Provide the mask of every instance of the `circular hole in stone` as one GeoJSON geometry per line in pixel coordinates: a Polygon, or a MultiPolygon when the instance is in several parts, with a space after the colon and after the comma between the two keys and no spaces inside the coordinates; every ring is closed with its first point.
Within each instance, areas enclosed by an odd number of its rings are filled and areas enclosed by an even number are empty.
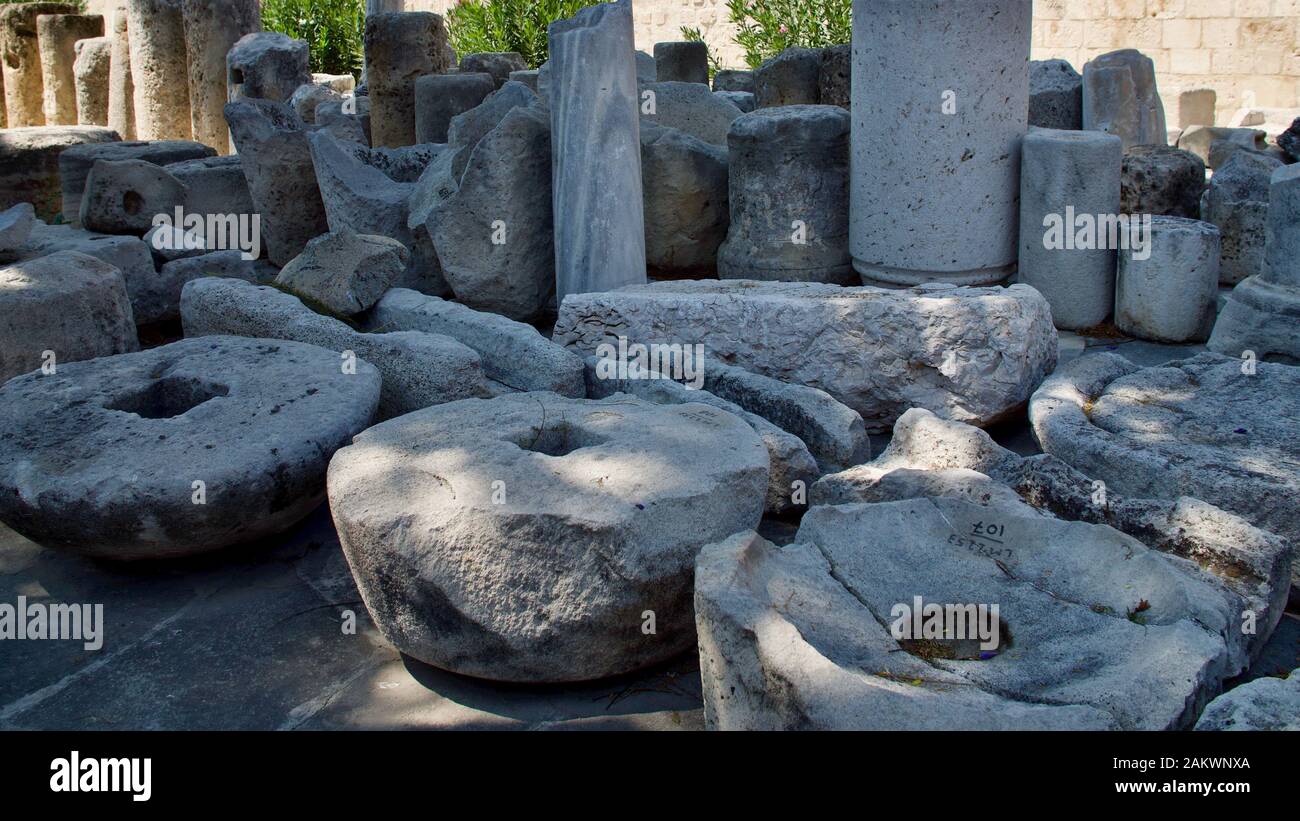
{"type": "Polygon", "coordinates": [[[135,390],[117,397],[105,408],[135,414],[143,418],[160,419],[177,417],[214,398],[228,395],[229,390],[227,386],[184,377],[164,377],[135,390]]]}
{"type": "Polygon", "coordinates": [[[529,434],[516,443],[521,449],[554,457],[561,457],[580,449],[603,444],[603,439],[575,429],[563,422],[549,424],[545,427],[534,427],[529,434]]]}

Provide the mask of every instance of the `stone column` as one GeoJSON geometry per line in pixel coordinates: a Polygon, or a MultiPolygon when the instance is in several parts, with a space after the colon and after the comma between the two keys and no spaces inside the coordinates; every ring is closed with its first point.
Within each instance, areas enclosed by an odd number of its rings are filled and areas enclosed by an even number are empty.
{"type": "Polygon", "coordinates": [[[128,32],[137,138],[143,140],[174,139],[190,139],[192,135],[188,83],[187,59],[182,11],[180,0],[127,0],[128,32]]]}
{"type": "Polygon", "coordinates": [[[127,12],[123,1],[111,10],[109,36],[111,48],[109,79],[108,126],[118,132],[123,140],[135,140],[134,92],[129,53],[127,12]]]}
{"type": "Polygon", "coordinates": [[[1115,326],[1126,334],[1143,339],[1167,343],[1201,342],[1207,339],[1215,322],[1219,275],[1220,231],[1210,223],[1178,217],[1156,216],[1151,219],[1147,245],[1143,248],[1128,248],[1120,251],[1115,293],[1115,326]]]}
{"type": "Polygon", "coordinates": [[[181,0],[188,68],[189,93],[193,139],[216,148],[219,154],[228,154],[230,150],[228,130],[223,113],[224,104],[228,101],[226,56],[231,47],[246,34],[261,30],[260,0],[181,0]]]}
{"type": "Polygon", "coordinates": [[[1287,165],[1276,169],[1271,178],[1266,245],[1263,273],[1243,280],[1229,295],[1208,343],[1210,350],[1238,357],[1245,351],[1252,351],[1259,360],[1274,359],[1300,365],[1300,165],[1287,165]]]}
{"type": "Polygon", "coordinates": [[[77,103],[74,67],[76,56],[75,44],[78,40],[103,36],[103,18],[98,15],[56,14],[37,16],[38,46],[40,55],[45,119],[47,125],[75,125],[77,121],[77,103]]]}
{"type": "MultiPolygon", "coordinates": [[[[1107,319],[1113,308],[1117,247],[1103,241],[1095,241],[1088,247],[1076,247],[1076,222],[1081,219],[1101,226],[1100,218],[1118,217],[1120,210],[1123,149],[1120,137],[1093,131],[1077,131],[1035,128],[1023,140],[1020,187],[1019,268],[1018,281],[1038,289],[1048,301],[1056,328],[1075,330],[1094,327],[1107,319]]],[[[1094,241],[1107,236],[1104,228],[1092,231],[1094,241]]]]}
{"type": "Polygon", "coordinates": [[[311,82],[309,46],[305,41],[294,39],[278,32],[254,32],[241,37],[229,50],[226,56],[227,85],[229,100],[234,101],[241,98],[259,98],[288,103],[298,88],[311,82]]]}
{"type": "Polygon", "coordinates": [[[585,8],[570,18],[552,23],[548,30],[550,53],[548,72],[552,141],[552,172],[557,301],[570,294],[605,291],[647,281],[640,153],[638,90],[634,52],[631,0],[619,0],[585,8]]]}
{"type": "Polygon", "coordinates": [[[656,66],[656,82],[672,81],[708,83],[708,49],[706,43],[695,41],[656,42],[653,54],[656,66]]]}
{"type": "Polygon", "coordinates": [[[73,66],[75,81],[77,121],[78,125],[108,125],[108,95],[111,54],[111,41],[107,36],[80,40],[75,44],[76,58],[73,66]]]}
{"type": "Polygon", "coordinates": [[[1014,272],[1017,256],[1020,142],[1027,128],[1031,0],[853,0],[852,153],[850,247],[856,270],[869,282],[909,285],[932,281],[974,285],[998,282],[1014,272]]]}
{"type": "Polygon", "coordinates": [[[401,147],[415,144],[415,80],[422,75],[445,72],[450,66],[447,49],[447,32],[441,16],[427,12],[383,13],[368,17],[365,24],[364,44],[371,105],[372,138],[374,147],[401,147]]]}
{"type": "Polygon", "coordinates": [[[730,223],[727,236],[717,252],[718,278],[817,282],[858,285],[848,250],[848,196],[850,113],[837,106],[799,105],[762,108],[734,120],[728,135],[730,223]]]}
{"type": "Polygon", "coordinates": [[[2,67],[8,128],[45,125],[43,98],[44,94],[36,23],[38,15],[71,14],[76,12],[75,6],[59,3],[29,3],[0,6],[0,63],[2,67]]]}
{"type": "Polygon", "coordinates": [[[415,140],[418,144],[447,142],[448,128],[452,118],[477,106],[497,88],[491,74],[485,73],[428,74],[418,78],[415,85],[415,140]]]}

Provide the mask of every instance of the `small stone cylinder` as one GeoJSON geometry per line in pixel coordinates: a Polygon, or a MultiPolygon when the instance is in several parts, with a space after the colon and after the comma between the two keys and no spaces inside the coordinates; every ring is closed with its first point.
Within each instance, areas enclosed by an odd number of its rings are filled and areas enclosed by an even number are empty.
{"type": "Polygon", "coordinates": [[[1027,130],[1031,0],[853,0],[851,252],[863,281],[907,285],[936,281],[970,285],[996,283],[1015,269],[1018,249],[1020,142],[1027,130]]]}
{"type": "Polygon", "coordinates": [[[441,16],[427,12],[378,13],[366,19],[364,40],[367,74],[372,111],[372,138],[374,147],[402,147],[416,143],[415,122],[415,80],[422,75],[442,73],[448,69],[447,32],[441,16]]]}
{"type": "Polygon", "coordinates": [[[130,62],[127,13],[124,5],[120,4],[111,11],[109,34],[111,46],[108,99],[108,126],[116,131],[125,140],[135,140],[134,93],[130,62]]]}
{"type": "Polygon", "coordinates": [[[111,43],[109,37],[97,37],[78,41],[75,45],[76,57],[73,68],[75,80],[77,123],[81,125],[108,125],[108,97],[111,54],[111,43]]]}
{"type": "Polygon", "coordinates": [[[734,120],[728,135],[730,224],[726,239],[719,248],[717,265],[719,278],[858,284],[848,249],[848,169],[851,116],[839,106],[799,105],[757,109],[734,120]]]}
{"type": "Polygon", "coordinates": [[[75,44],[78,40],[103,36],[103,18],[98,15],[57,14],[37,16],[37,26],[43,88],[43,101],[46,125],[75,125],[77,121],[77,100],[74,67],[76,56],[75,44]]]}
{"type": "Polygon", "coordinates": [[[77,12],[74,6],[58,3],[26,3],[0,6],[0,67],[3,74],[7,127],[13,128],[45,125],[44,92],[37,29],[37,16],[42,15],[71,14],[77,12]]]}
{"type": "Polygon", "coordinates": [[[189,93],[193,139],[213,147],[222,155],[230,153],[228,129],[223,114],[223,108],[228,99],[226,56],[231,48],[243,35],[261,30],[260,0],[181,0],[188,68],[189,93]]]}
{"type": "Polygon", "coordinates": [[[1123,146],[1121,138],[1106,133],[1033,128],[1023,141],[1020,185],[1019,270],[1018,281],[1036,288],[1048,300],[1056,328],[1074,330],[1094,327],[1110,316],[1113,307],[1117,244],[1112,244],[1104,226],[1118,224],[1123,146]],[[1080,248],[1079,227],[1086,231],[1080,248]]]}
{"type": "Polygon", "coordinates": [[[140,140],[190,139],[192,135],[188,84],[187,56],[180,0],[127,0],[128,33],[137,135],[140,140]]]}
{"type": "Polygon", "coordinates": [[[1120,251],[1115,300],[1115,324],[1123,332],[1142,339],[1169,343],[1198,342],[1207,340],[1215,321],[1219,274],[1220,232],[1213,224],[1177,217],[1158,216],[1151,218],[1147,249],[1131,248],[1120,251]]]}
{"type": "Polygon", "coordinates": [[[477,106],[497,88],[491,74],[485,73],[428,74],[418,78],[415,85],[415,140],[418,144],[446,142],[450,120],[457,115],[477,106]]]}
{"type": "Polygon", "coordinates": [[[654,46],[654,56],[656,63],[656,82],[672,81],[702,83],[708,84],[708,49],[705,43],[697,41],[658,42],[654,46]]]}

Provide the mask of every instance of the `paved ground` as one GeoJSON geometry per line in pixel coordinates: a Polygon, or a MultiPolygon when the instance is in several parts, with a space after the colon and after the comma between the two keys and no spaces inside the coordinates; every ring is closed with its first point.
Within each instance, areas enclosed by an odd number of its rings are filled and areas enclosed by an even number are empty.
{"type": "MultiPolygon", "coordinates": [[[[698,673],[693,653],[642,674],[588,686],[538,687],[497,685],[449,674],[400,656],[379,637],[360,602],[324,507],[274,542],[186,562],[121,566],[46,551],[0,525],[0,602],[15,603],[18,596],[104,604],[105,638],[103,649],[88,653],[78,641],[0,641],[0,728],[115,729],[325,729],[344,728],[699,729],[702,725],[698,673]],[[343,632],[348,611],[356,615],[355,634],[343,632]]],[[[1258,663],[1245,678],[1278,674],[1300,666],[1300,617],[1292,613],[1284,621],[1258,663]]],[[[1198,346],[1177,348],[1063,336],[1063,360],[1085,348],[1114,348],[1144,365],[1192,354],[1198,346]]],[[[1002,443],[1024,454],[1038,452],[1024,422],[992,431],[1002,443]]],[[[786,543],[795,533],[791,522],[767,521],[762,529],[769,537],[786,543]]],[[[873,441],[878,453],[886,438],[873,441]]]]}

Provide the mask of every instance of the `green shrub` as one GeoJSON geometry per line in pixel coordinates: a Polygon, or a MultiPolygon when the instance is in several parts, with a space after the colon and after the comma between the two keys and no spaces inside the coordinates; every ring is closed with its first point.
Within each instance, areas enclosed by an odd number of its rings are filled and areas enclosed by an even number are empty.
{"type": "Polygon", "coordinates": [[[711,82],[717,71],[722,68],[719,60],[715,55],[713,48],[705,40],[701,32],[698,28],[683,26],[680,29],[683,40],[691,42],[704,42],[708,48],[708,75],[711,82]]]}
{"type": "Polygon", "coordinates": [[[548,57],[547,27],[553,21],[568,18],[583,8],[597,4],[603,0],[459,0],[447,15],[451,43],[459,55],[483,52],[518,52],[532,69],[540,66],[548,57]]]}
{"type": "Polygon", "coordinates": [[[737,27],[736,42],[744,49],[746,61],[752,69],[790,46],[822,47],[849,43],[851,34],[851,0],[728,0],[729,18],[737,27]]]}
{"type": "Polygon", "coordinates": [[[362,65],[365,0],[262,0],[262,14],[263,30],[283,33],[291,37],[305,41],[309,44],[311,71],[321,73],[358,75],[362,65]]]}

